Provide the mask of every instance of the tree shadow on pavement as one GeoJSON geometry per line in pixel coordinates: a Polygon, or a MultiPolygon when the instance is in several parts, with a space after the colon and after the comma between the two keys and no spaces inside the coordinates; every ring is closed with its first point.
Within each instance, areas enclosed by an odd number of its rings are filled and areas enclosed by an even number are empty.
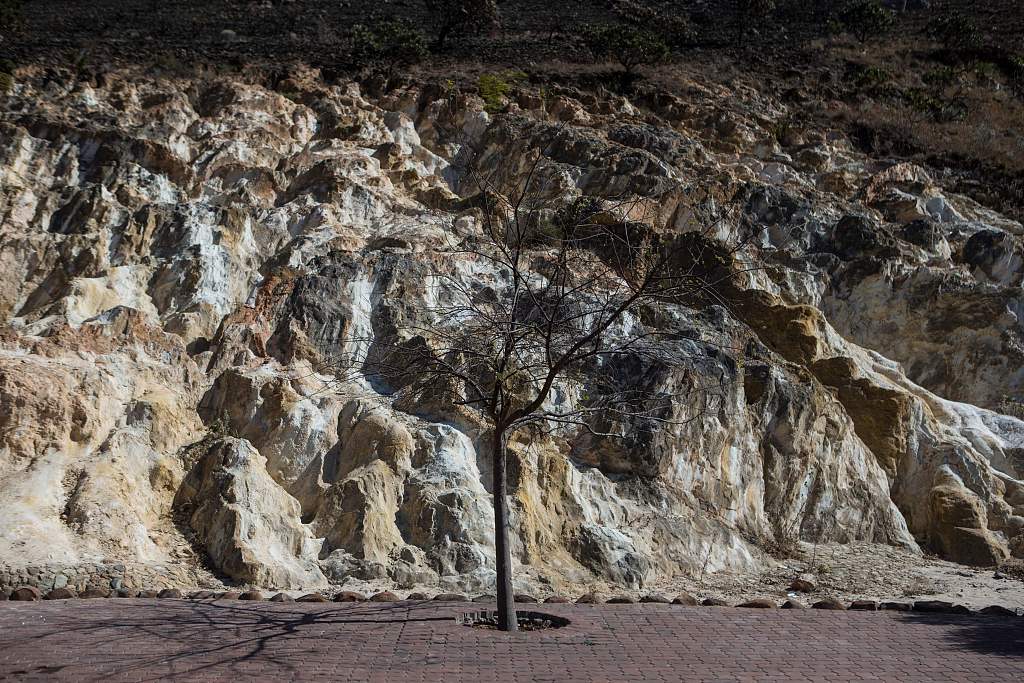
{"type": "Polygon", "coordinates": [[[324,650],[323,638],[334,638],[343,648],[374,647],[384,639],[397,640],[406,624],[420,622],[454,622],[453,606],[427,602],[302,604],[256,602],[167,600],[146,603],[117,600],[117,615],[105,610],[90,614],[87,608],[60,615],[69,617],[58,630],[34,639],[38,647],[47,649],[47,640],[73,641],[79,650],[96,653],[102,659],[103,675],[92,680],[120,677],[139,681],[172,680],[185,675],[193,676],[216,668],[217,675],[224,675],[247,661],[259,658],[261,672],[267,675],[296,674],[304,663],[303,654],[324,650]],[[140,648],[119,653],[112,651],[111,643],[130,644],[137,640],[140,648]],[[153,652],[153,643],[160,643],[159,651],[153,652]]]}
{"type": "Polygon", "coordinates": [[[1024,658],[1024,617],[1004,617],[985,615],[966,615],[907,612],[899,614],[899,618],[903,623],[917,627],[936,626],[934,639],[943,641],[953,649],[967,650],[982,654],[1003,657],[1024,658]]]}

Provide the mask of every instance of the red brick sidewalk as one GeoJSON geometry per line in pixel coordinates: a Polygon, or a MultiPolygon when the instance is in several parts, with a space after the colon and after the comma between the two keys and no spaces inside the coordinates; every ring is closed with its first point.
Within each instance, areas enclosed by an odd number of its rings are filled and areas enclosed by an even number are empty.
{"type": "Polygon", "coordinates": [[[50,680],[87,681],[382,681],[441,683],[471,681],[739,681],[1024,681],[1024,619],[925,614],[696,608],[661,605],[546,605],[536,608],[572,619],[566,629],[509,635],[457,625],[452,615],[480,605],[439,605],[435,603],[264,603],[102,599],[61,602],[0,603],[0,681],[50,680]]]}

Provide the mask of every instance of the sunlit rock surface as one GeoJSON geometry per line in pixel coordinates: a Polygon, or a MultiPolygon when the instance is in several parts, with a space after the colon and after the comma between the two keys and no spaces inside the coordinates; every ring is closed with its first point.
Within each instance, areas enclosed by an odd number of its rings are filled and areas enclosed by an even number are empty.
{"type": "Polygon", "coordinates": [[[488,426],[470,412],[375,383],[341,377],[332,364],[343,338],[365,338],[367,353],[450,292],[429,277],[438,270],[478,286],[502,286],[486,264],[445,254],[450,237],[476,234],[467,164],[511,182],[526,175],[541,151],[552,197],[634,198],[630,206],[666,233],[692,233],[707,215],[725,215],[710,234],[723,254],[742,241],[717,304],[666,306],[655,318],[688,340],[694,366],[687,374],[646,367],[636,380],[689,397],[675,411],[695,418],[650,437],[611,441],[564,429],[547,434],[520,433],[512,444],[513,549],[519,584],[570,590],[596,578],[634,588],[681,574],[770,563],[767,551],[795,541],[866,541],[930,550],[962,563],[991,565],[1024,546],[1024,378],[1022,227],[938,185],[922,168],[864,158],[833,131],[807,130],[782,148],[767,131],[786,109],[756,93],[694,84],[686,99],[602,100],[567,91],[546,99],[523,92],[502,115],[490,117],[476,97],[426,86],[371,98],[354,85],[326,86],[315,73],[297,72],[272,88],[213,76],[157,79],[130,70],[109,76],[102,86],[26,72],[2,103],[0,139],[0,563],[12,566],[114,562],[186,567],[195,576],[288,589],[356,579],[457,590],[490,590],[494,581],[488,426]],[[713,402],[697,387],[717,386],[713,402]]]}

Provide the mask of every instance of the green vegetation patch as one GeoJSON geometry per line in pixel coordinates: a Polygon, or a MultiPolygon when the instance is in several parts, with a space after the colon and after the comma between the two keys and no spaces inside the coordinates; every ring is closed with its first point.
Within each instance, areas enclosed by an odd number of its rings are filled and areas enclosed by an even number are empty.
{"type": "Polygon", "coordinates": [[[525,81],[528,77],[526,73],[516,70],[510,70],[497,73],[484,73],[479,76],[477,86],[478,92],[485,104],[485,111],[493,115],[499,112],[504,108],[506,99],[516,84],[525,81]]]}

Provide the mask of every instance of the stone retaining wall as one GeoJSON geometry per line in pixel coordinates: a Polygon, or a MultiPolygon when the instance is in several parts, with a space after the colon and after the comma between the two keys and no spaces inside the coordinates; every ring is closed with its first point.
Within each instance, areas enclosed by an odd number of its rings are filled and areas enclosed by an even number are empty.
{"type": "Polygon", "coordinates": [[[70,588],[78,592],[93,588],[119,590],[123,589],[132,590],[193,587],[199,586],[195,575],[184,566],[150,565],[131,563],[85,563],[74,565],[52,564],[38,566],[16,567],[8,565],[0,565],[0,590],[10,590],[22,586],[34,586],[44,592],[56,588],[70,588]]]}

